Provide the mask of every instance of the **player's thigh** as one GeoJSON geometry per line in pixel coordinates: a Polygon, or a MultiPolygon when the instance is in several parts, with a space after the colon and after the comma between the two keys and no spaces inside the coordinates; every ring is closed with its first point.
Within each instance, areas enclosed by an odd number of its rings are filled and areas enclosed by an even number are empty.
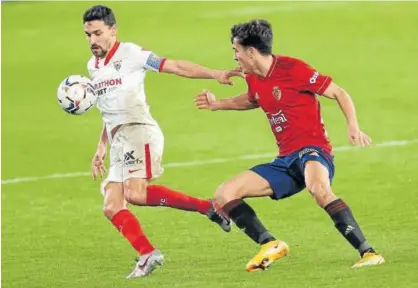
{"type": "Polygon", "coordinates": [[[330,158],[320,153],[315,152],[311,152],[301,158],[304,168],[304,175],[306,186],[307,188],[315,199],[321,206],[325,206],[330,202],[336,199],[334,194],[332,193],[331,184],[334,174],[334,165],[330,158]]]}
{"type": "Polygon", "coordinates": [[[297,173],[292,173],[295,174],[295,177],[290,176],[292,171],[291,166],[292,160],[285,157],[280,157],[271,162],[259,165],[256,166],[250,169],[267,181],[271,190],[271,198],[275,200],[286,198],[292,196],[301,191],[305,188],[303,179],[297,179],[297,173]]]}
{"type": "Polygon", "coordinates": [[[150,181],[155,180],[163,174],[164,170],[162,166],[162,161],[164,145],[164,137],[159,127],[147,125],[136,124],[125,127],[121,134],[123,138],[123,161],[122,166],[123,182],[132,178],[137,178],[146,179],[150,181]]]}
{"type": "Polygon", "coordinates": [[[123,183],[119,182],[108,182],[103,186],[104,194],[104,199],[103,210],[106,217],[110,219],[121,210],[127,208],[127,203],[124,196],[123,187],[123,183]]]}
{"type": "Polygon", "coordinates": [[[146,204],[147,196],[147,188],[149,181],[148,179],[141,178],[135,177],[131,177],[129,178],[123,182],[123,191],[124,197],[128,203],[130,203],[136,205],[144,205],[146,204]]]}
{"type": "Polygon", "coordinates": [[[262,177],[256,173],[250,170],[248,170],[239,174],[221,185],[217,189],[215,197],[218,203],[221,205],[225,204],[230,201],[237,199],[245,198],[250,197],[257,197],[270,196],[272,195],[272,191],[268,182],[262,177]]]}
{"type": "MultiPolygon", "coordinates": [[[[104,197],[106,196],[106,188],[109,183],[119,183],[120,186],[122,186],[123,178],[123,146],[124,144],[120,137],[118,131],[112,140],[110,145],[109,158],[109,167],[107,173],[106,178],[101,184],[101,192],[104,197]]],[[[113,184],[109,186],[109,187],[113,187],[113,184]]]]}

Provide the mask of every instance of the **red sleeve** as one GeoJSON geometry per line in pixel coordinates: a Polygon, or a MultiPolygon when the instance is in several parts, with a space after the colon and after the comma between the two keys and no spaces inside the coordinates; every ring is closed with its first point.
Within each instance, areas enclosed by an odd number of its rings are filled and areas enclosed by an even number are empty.
{"type": "Polygon", "coordinates": [[[253,75],[246,75],[246,77],[245,77],[248,87],[248,93],[247,91],[248,96],[248,100],[253,103],[257,103],[257,101],[255,97],[254,88],[254,80],[253,75]]]}
{"type": "Polygon", "coordinates": [[[294,71],[295,86],[301,91],[308,91],[317,94],[322,95],[331,83],[332,79],[329,75],[324,75],[320,73],[303,61],[299,61],[299,63],[295,66],[294,71]]]}

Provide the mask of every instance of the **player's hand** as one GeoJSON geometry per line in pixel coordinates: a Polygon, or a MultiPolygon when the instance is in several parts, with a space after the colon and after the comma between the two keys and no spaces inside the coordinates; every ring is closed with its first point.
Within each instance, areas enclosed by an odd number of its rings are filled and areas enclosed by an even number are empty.
{"type": "Polygon", "coordinates": [[[353,145],[357,145],[362,147],[366,147],[371,145],[372,141],[370,137],[367,134],[360,130],[360,129],[357,124],[352,126],[351,127],[350,125],[348,134],[349,142],[353,145]]]}
{"type": "Polygon", "coordinates": [[[104,165],[104,161],[106,154],[106,146],[99,146],[92,160],[91,167],[92,177],[95,181],[98,176],[103,177],[106,173],[107,172],[104,165]]]}
{"type": "Polygon", "coordinates": [[[204,90],[195,96],[194,100],[195,106],[199,109],[216,110],[216,105],[217,101],[215,97],[211,92],[207,90],[204,90]]]}
{"type": "Polygon", "coordinates": [[[214,73],[214,79],[216,79],[219,83],[229,85],[233,85],[233,81],[229,79],[233,77],[245,77],[244,75],[239,68],[236,68],[232,70],[219,70],[214,73]]]}

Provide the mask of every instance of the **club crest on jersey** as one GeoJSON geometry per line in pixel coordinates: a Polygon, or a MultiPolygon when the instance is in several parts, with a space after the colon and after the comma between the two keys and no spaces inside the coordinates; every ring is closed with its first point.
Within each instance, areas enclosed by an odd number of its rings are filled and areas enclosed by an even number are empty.
{"type": "Polygon", "coordinates": [[[114,67],[118,72],[121,68],[121,62],[123,61],[120,60],[118,61],[114,61],[113,64],[114,67]]]}
{"type": "Polygon", "coordinates": [[[278,86],[274,86],[272,90],[272,93],[273,95],[276,99],[277,100],[279,101],[280,100],[282,95],[281,96],[281,91],[278,86]]]}

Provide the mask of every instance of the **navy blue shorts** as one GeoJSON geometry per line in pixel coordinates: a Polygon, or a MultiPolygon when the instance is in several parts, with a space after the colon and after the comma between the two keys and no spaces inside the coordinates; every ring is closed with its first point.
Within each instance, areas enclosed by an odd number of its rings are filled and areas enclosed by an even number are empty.
{"type": "Polygon", "coordinates": [[[286,156],[278,157],[274,160],[272,162],[258,165],[250,169],[252,171],[258,174],[269,182],[271,189],[272,187],[273,193],[272,198],[277,200],[289,197],[301,191],[305,188],[304,171],[306,161],[317,161],[326,167],[329,173],[329,176],[331,183],[334,176],[335,169],[334,162],[334,157],[320,148],[313,146],[307,146],[286,156]],[[319,155],[317,156],[313,155],[309,155],[315,152],[319,155]]]}

